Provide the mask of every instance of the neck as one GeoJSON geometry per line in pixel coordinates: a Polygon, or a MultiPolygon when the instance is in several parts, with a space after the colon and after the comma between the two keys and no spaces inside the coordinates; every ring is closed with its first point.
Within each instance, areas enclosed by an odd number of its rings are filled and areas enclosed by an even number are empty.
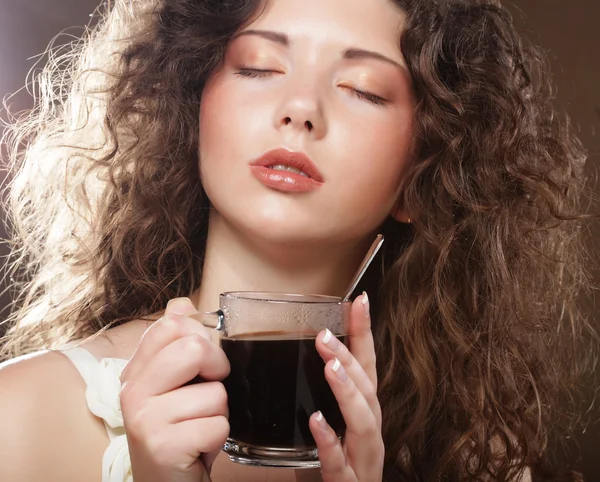
{"type": "Polygon", "coordinates": [[[237,230],[212,209],[209,224],[207,244],[200,287],[191,297],[200,311],[212,311],[218,308],[219,294],[226,291],[263,291],[320,294],[343,296],[345,291],[367,250],[371,240],[367,238],[358,242],[354,241],[345,243],[304,240],[298,243],[287,241],[268,241],[247,236],[237,230]]]}

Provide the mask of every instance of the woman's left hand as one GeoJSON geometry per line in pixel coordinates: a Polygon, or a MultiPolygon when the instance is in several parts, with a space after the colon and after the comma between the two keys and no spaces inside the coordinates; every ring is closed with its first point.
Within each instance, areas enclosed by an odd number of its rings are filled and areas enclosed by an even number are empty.
{"type": "Polygon", "coordinates": [[[309,426],[317,445],[321,467],[323,482],[381,482],[385,450],[381,433],[381,410],[377,396],[376,359],[370,319],[368,296],[364,293],[354,301],[351,311],[349,335],[349,349],[327,331],[322,332],[318,335],[316,343],[317,349],[325,362],[325,376],[337,400],[347,428],[342,443],[319,411],[310,417],[309,426]]]}

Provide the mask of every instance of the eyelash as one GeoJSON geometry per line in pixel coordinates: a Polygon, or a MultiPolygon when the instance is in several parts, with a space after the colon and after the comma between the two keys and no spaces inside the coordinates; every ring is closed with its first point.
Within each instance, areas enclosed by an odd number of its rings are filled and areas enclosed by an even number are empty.
{"type": "MultiPolygon", "coordinates": [[[[347,88],[357,97],[366,100],[376,105],[383,106],[387,105],[388,101],[380,96],[366,92],[351,88],[347,88]]],[[[245,68],[241,68],[235,74],[245,77],[256,78],[263,78],[274,72],[270,70],[265,70],[245,68]]]]}

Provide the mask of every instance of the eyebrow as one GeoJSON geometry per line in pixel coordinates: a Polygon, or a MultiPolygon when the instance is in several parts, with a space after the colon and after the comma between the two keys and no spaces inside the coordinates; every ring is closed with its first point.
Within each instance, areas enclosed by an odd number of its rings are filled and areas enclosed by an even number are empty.
{"type": "MultiPolygon", "coordinates": [[[[380,53],[368,50],[356,48],[349,48],[344,51],[343,57],[346,59],[358,59],[369,58],[379,60],[388,63],[405,72],[407,67],[380,53]]],[[[268,30],[261,30],[249,29],[238,33],[233,36],[232,40],[247,35],[255,35],[266,39],[284,46],[289,47],[291,43],[288,36],[282,33],[268,30]]]]}

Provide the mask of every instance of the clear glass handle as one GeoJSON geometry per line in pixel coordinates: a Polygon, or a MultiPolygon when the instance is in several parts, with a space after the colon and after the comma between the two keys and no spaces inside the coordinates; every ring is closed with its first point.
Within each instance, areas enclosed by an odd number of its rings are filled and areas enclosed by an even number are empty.
{"type": "Polygon", "coordinates": [[[214,329],[222,334],[225,329],[225,318],[224,314],[222,310],[218,310],[213,312],[199,312],[190,316],[199,322],[205,327],[214,329]]]}

